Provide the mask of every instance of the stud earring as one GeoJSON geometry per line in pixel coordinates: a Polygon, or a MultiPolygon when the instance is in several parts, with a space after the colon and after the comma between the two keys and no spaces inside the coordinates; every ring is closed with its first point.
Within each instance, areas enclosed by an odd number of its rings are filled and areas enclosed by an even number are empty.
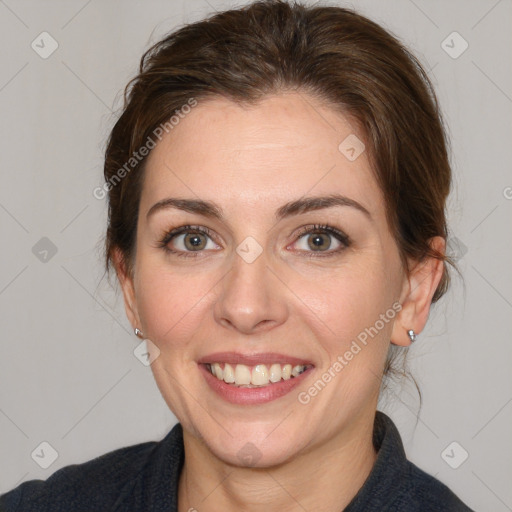
{"type": "Polygon", "coordinates": [[[145,338],[144,337],[143,333],[142,332],[142,331],[137,328],[135,328],[134,331],[135,335],[141,339],[145,338]]]}
{"type": "Polygon", "coordinates": [[[407,332],[411,342],[412,343],[416,341],[417,336],[414,331],[415,330],[408,330],[408,332],[407,332]]]}

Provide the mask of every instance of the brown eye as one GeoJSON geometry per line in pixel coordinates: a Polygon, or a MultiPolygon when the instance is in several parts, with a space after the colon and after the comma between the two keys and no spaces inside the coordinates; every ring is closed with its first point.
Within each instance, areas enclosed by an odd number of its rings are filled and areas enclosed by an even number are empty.
{"type": "Polygon", "coordinates": [[[307,240],[309,248],[315,251],[321,251],[329,249],[331,245],[331,235],[324,233],[314,233],[307,235],[308,239],[307,240]]]}
{"type": "Polygon", "coordinates": [[[309,252],[334,252],[338,249],[343,248],[344,244],[332,234],[324,232],[313,231],[313,232],[306,233],[301,236],[296,243],[299,250],[309,252]]]}
{"type": "Polygon", "coordinates": [[[217,250],[221,248],[213,241],[213,234],[207,228],[188,226],[182,226],[167,232],[158,245],[167,252],[181,256],[194,256],[209,250],[217,250]]]}
{"type": "Polygon", "coordinates": [[[326,256],[338,253],[351,245],[351,241],[347,235],[337,229],[327,225],[316,225],[303,228],[299,233],[293,247],[301,252],[312,254],[315,253],[326,256]]]}
{"type": "Polygon", "coordinates": [[[207,238],[204,234],[198,233],[189,233],[184,235],[183,241],[185,246],[187,250],[194,251],[203,250],[206,246],[207,242],[207,238]]]}

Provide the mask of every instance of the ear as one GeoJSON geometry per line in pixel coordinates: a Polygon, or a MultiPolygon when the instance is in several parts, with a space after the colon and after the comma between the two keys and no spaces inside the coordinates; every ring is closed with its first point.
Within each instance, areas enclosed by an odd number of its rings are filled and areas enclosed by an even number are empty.
{"type": "Polygon", "coordinates": [[[135,289],[133,276],[129,271],[124,256],[119,248],[115,248],[113,251],[113,261],[117,276],[122,289],[126,314],[134,330],[137,326],[141,330],[141,325],[135,298],[135,289]]]}
{"type": "MultiPolygon", "coordinates": [[[[412,329],[417,334],[422,331],[427,321],[433,296],[442,277],[444,270],[444,261],[433,257],[427,257],[424,261],[415,263],[405,280],[400,299],[402,308],[397,316],[392,330],[391,343],[401,346],[406,346],[412,344],[407,332],[412,329]]],[[[432,249],[440,254],[444,254],[446,245],[445,238],[438,236],[430,239],[430,245],[432,249]]]]}

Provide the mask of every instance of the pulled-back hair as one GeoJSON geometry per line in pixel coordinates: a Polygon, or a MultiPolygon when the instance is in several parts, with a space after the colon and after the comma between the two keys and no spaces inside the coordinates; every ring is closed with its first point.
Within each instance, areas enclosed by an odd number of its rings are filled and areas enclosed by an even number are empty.
{"type": "Polygon", "coordinates": [[[122,113],[111,132],[105,156],[104,175],[108,185],[109,213],[105,255],[107,272],[112,266],[114,250],[119,250],[127,269],[132,270],[138,211],[147,157],[135,162],[128,173],[126,164],[137,150],[145,145],[157,129],[190,102],[221,96],[241,104],[255,104],[265,96],[291,90],[310,94],[356,123],[363,135],[373,171],[384,196],[387,219],[404,263],[434,257],[444,261],[445,271],[432,300],[438,300],[448,288],[449,276],[446,267],[449,258],[433,249],[428,241],[435,236],[447,237],[445,205],[450,188],[451,176],[446,139],[439,107],[429,78],[417,59],[393,36],[377,24],[349,9],[329,6],[309,6],[277,0],[255,2],[247,6],[215,14],[204,20],[183,26],[152,46],[141,58],[139,74],[126,86],[122,113]],[[123,178],[115,181],[124,167],[123,178]]]}

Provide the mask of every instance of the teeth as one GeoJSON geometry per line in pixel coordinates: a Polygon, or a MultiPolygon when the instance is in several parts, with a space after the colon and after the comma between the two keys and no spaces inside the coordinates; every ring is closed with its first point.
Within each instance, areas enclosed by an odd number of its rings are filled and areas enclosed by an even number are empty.
{"type": "Polygon", "coordinates": [[[235,384],[240,385],[246,385],[251,383],[251,371],[249,367],[245,365],[238,364],[235,368],[235,384]]]}
{"type": "Polygon", "coordinates": [[[270,371],[269,380],[274,383],[280,381],[281,379],[282,374],[281,365],[277,364],[272,364],[270,368],[270,371]]]}
{"type": "Polygon", "coordinates": [[[226,363],[224,367],[223,380],[227,383],[234,383],[235,381],[235,374],[233,368],[230,364],[226,363]]]}
{"type": "Polygon", "coordinates": [[[300,373],[302,373],[304,367],[298,365],[293,367],[291,374],[293,377],[297,377],[300,373]]]}
{"type": "Polygon", "coordinates": [[[214,372],[216,376],[219,380],[222,380],[223,378],[223,371],[221,367],[218,363],[215,363],[213,366],[214,372]]]}
{"type": "Polygon", "coordinates": [[[256,385],[267,385],[269,382],[269,371],[265,365],[260,364],[254,367],[252,371],[251,384],[256,385]]]}
{"type": "Polygon", "coordinates": [[[248,365],[238,364],[234,367],[227,363],[213,363],[208,365],[209,370],[217,379],[222,380],[227,383],[245,387],[259,387],[296,377],[306,370],[306,365],[297,365],[293,367],[289,364],[282,365],[277,363],[272,364],[269,369],[268,365],[259,364],[251,368],[248,365]]]}

